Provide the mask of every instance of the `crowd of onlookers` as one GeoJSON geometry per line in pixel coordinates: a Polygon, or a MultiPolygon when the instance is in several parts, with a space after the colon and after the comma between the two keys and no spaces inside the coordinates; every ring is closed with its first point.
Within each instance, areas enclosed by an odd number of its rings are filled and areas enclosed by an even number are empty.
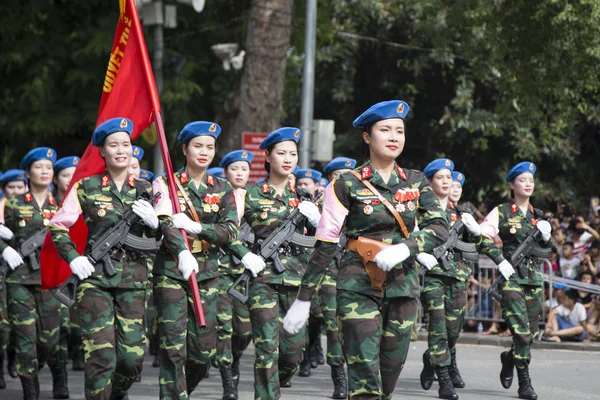
{"type": "MultiPolygon", "coordinates": [[[[572,207],[561,204],[557,205],[557,209],[550,219],[553,240],[552,255],[550,259],[551,269],[544,263],[542,267],[545,274],[568,279],[573,281],[555,282],[551,292],[546,282],[544,289],[545,298],[544,309],[545,320],[542,339],[554,342],[600,340],[598,323],[600,319],[600,302],[599,295],[581,288],[579,282],[589,284],[600,285],[600,199],[594,196],[590,201],[589,210],[584,214],[577,214],[572,207]]],[[[474,274],[469,280],[466,330],[474,330],[481,325],[477,319],[469,319],[470,315],[486,320],[501,319],[501,308],[486,292],[493,278],[493,270],[474,267],[474,274]]],[[[497,334],[508,337],[511,333],[500,322],[484,321],[482,325],[486,328],[482,334],[497,334]]],[[[477,209],[476,215],[481,221],[490,210],[488,202],[482,202],[477,209]]]]}

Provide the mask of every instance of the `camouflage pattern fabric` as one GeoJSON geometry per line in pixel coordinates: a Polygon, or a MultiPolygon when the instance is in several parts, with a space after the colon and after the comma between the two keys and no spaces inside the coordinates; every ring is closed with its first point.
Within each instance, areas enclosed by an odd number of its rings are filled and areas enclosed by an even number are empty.
{"type": "Polygon", "coordinates": [[[59,302],[60,319],[59,334],[59,339],[57,345],[49,356],[48,363],[51,369],[58,369],[66,366],[68,359],[68,349],[69,335],[71,334],[69,308],[59,302]]]}
{"type": "Polygon", "coordinates": [[[7,290],[5,286],[0,292],[0,353],[4,353],[6,350],[9,342],[10,332],[10,324],[8,315],[7,298],[7,290]]]}
{"type": "Polygon", "coordinates": [[[327,341],[327,346],[326,361],[328,365],[334,367],[344,365],[344,359],[340,339],[337,318],[337,308],[336,297],[337,293],[336,286],[336,280],[327,274],[323,279],[316,298],[320,299],[321,315],[324,321],[327,341]]]}

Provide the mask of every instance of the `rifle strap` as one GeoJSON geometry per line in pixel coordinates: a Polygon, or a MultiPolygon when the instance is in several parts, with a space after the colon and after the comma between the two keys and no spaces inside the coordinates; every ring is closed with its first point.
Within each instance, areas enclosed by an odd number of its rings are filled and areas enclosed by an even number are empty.
{"type": "Polygon", "coordinates": [[[200,222],[200,220],[195,208],[186,191],[182,186],[180,182],[177,178],[176,175],[174,178],[176,185],[178,189],[181,193],[187,206],[190,213],[195,222],[201,223],[200,222]]]}
{"type": "Polygon", "coordinates": [[[409,234],[405,224],[401,217],[395,209],[386,198],[382,196],[380,192],[367,180],[363,180],[361,176],[358,172],[354,170],[350,170],[349,172],[362,182],[372,193],[376,195],[381,202],[394,217],[400,227],[402,234],[403,238],[408,238],[409,234]]]}

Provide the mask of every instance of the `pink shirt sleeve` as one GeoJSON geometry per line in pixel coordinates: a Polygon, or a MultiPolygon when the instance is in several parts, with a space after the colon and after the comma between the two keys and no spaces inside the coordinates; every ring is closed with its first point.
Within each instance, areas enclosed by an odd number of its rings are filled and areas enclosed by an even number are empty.
{"type": "Polygon", "coordinates": [[[233,194],[234,194],[236,206],[237,207],[238,219],[238,220],[241,225],[242,218],[244,213],[245,203],[246,190],[242,188],[241,188],[234,190],[233,194]]]}
{"type": "Polygon", "coordinates": [[[4,208],[6,200],[6,198],[2,198],[4,199],[0,199],[0,223],[4,223],[4,208]]]}
{"type": "Polygon", "coordinates": [[[77,196],[77,190],[79,186],[79,182],[71,188],[71,190],[63,202],[62,206],[51,220],[50,225],[59,229],[67,230],[74,225],[82,213],[82,209],[77,196]]]}
{"type": "Polygon", "coordinates": [[[498,207],[495,207],[485,218],[480,225],[482,234],[484,234],[491,238],[495,238],[499,232],[499,212],[498,207]]]}
{"type": "Polygon", "coordinates": [[[337,243],[339,240],[339,236],[343,228],[346,217],[349,212],[339,200],[334,192],[335,181],[327,186],[324,193],[323,210],[320,221],[314,237],[321,241],[337,243]]]}

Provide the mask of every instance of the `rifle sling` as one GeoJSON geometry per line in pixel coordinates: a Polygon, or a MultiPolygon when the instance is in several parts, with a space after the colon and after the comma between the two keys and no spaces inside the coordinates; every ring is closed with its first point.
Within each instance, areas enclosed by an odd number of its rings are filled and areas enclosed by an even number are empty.
{"type": "MultiPolygon", "coordinates": [[[[174,177],[175,182],[178,189],[181,193],[187,206],[187,207],[195,222],[200,223],[201,222],[195,208],[186,191],[181,184],[178,178],[174,177]]],[[[208,251],[211,247],[211,244],[204,240],[194,239],[188,239],[189,243],[191,252],[195,253],[203,251],[204,252],[208,251]]]]}

